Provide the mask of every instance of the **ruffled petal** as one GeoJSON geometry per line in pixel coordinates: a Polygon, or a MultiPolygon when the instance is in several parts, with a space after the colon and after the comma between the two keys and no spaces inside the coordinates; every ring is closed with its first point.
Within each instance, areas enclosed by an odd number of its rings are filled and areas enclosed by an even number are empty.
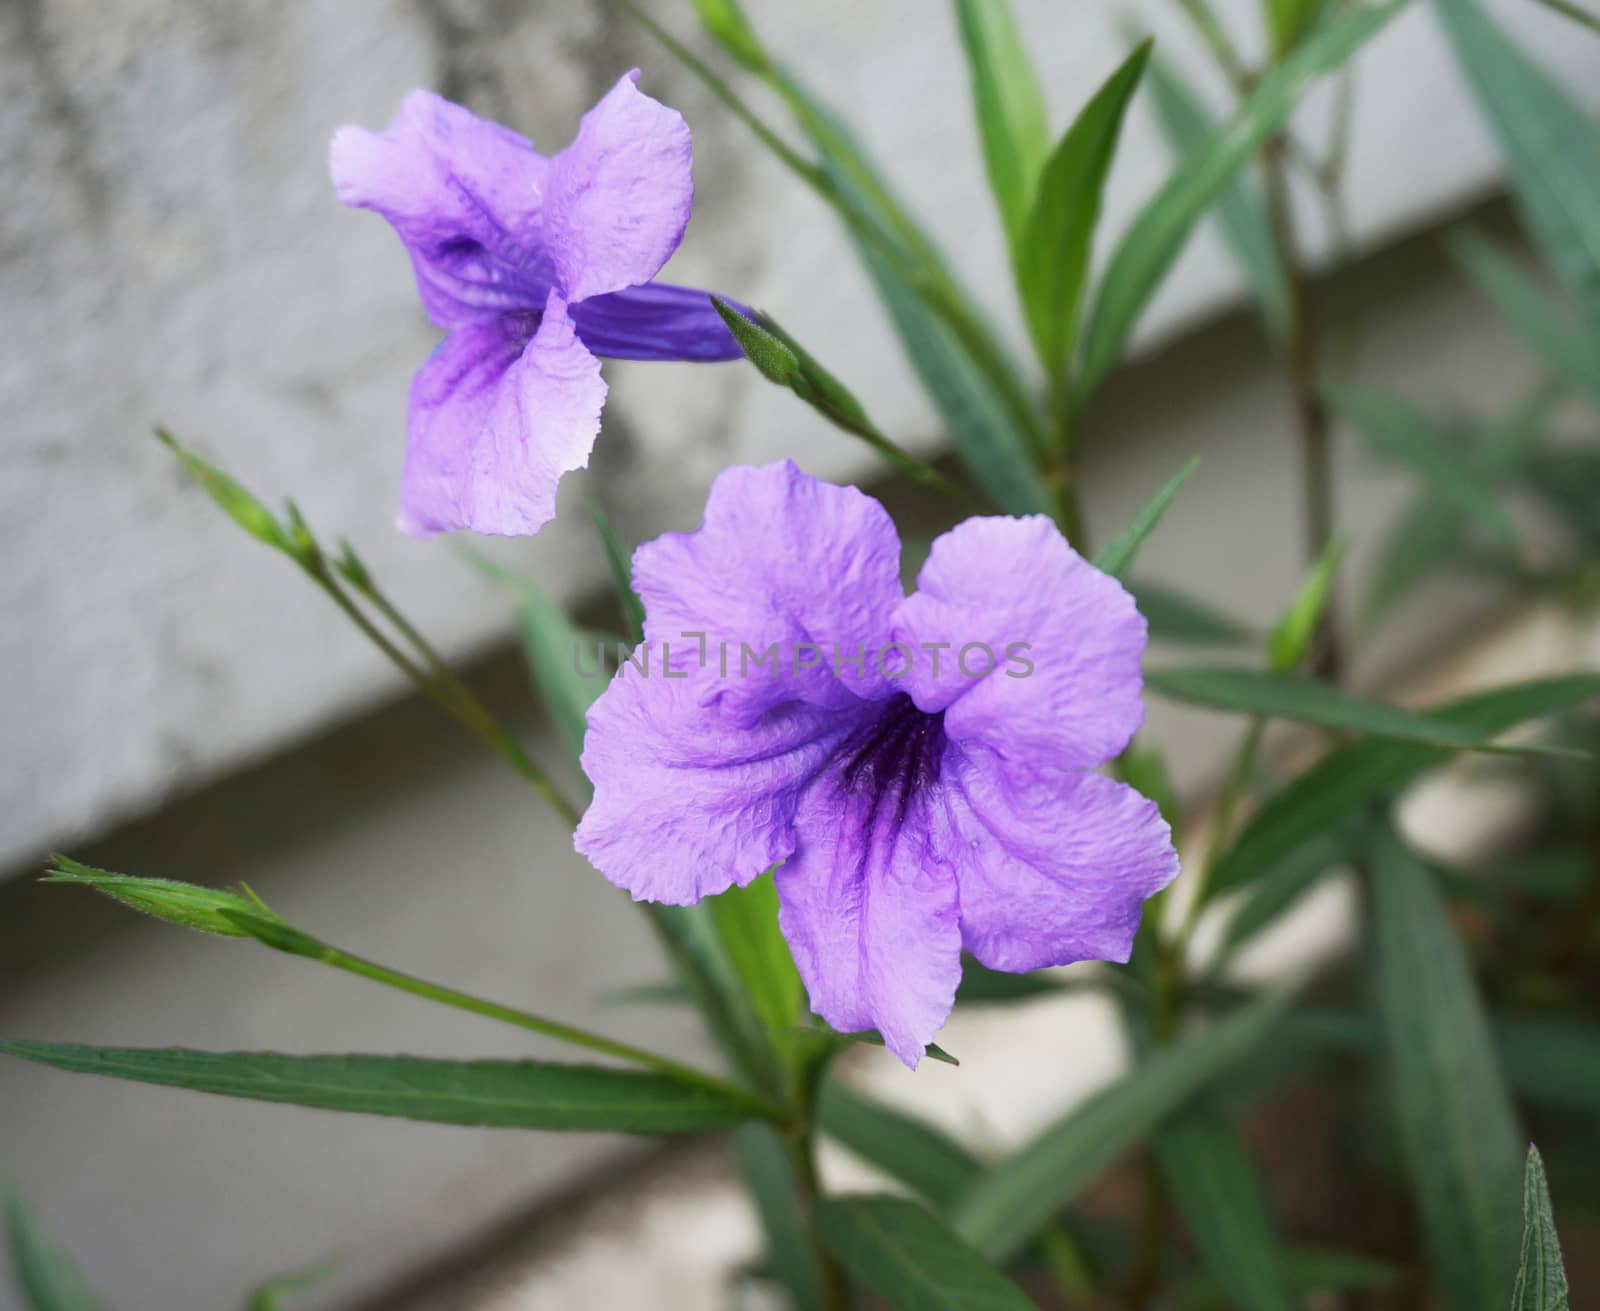
{"type": "Polygon", "coordinates": [[[587,299],[570,307],[580,338],[598,356],[621,359],[714,362],[741,358],[742,351],[716,311],[705,291],[659,282],[652,283],[587,299]]]}
{"type": "Polygon", "coordinates": [[[808,991],[811,1009],[841,1033],[878,1029],[889,1051],[913,1069],[952,1009],[961,975],[959,909],[949,845],[941,833],[942,817],[923,791],[903,798],[871,789],[851,788],[838,774],[829,774],[804,796],[796,821],[799,838],[794,853],[775,875],[780,901],[780,925],[808,991]]]}
{"type": "Polygon", "coordinates": [[[952,743],[944,753],[939,798],[957,866],[962,944],[983,964],[998,971],[1021,972],[1084,960],[1127,961],[1140,920],[1142,902],[1176,878],[1179,865],[1170,830],[1155,804],[1128,786],[1096,774],[1030,775],[1011,767],[984,748],[966,749],[952,743]]]}
{"type": "MultiPolygon", "coordinates": [[[[791,854],[795,845],[793,822],[800,796],[851,725],[838,715],[797,704],[780,709],[752,728],[731,729],[705,713],[689,678],[669,677],[656,662],[645,672],[626,664],[591,708],[581,765],[594,786],[594,797],[575,834],[575,847],[611,881],[637,899],[687,905],[737,884],[743,886],[791,854]]],[[[634,659],[648,661],[648,647],[640,647],[634,659]]]]}
{"type": "Polygon", "coordinates": [[[953,740],[983,743],[1006,756],[1044,766],[1092,768],[1121,753],[1136,732],[1143,718],[1141,661],[1148,629],[1129,592],[1076,553],[1047,518],[973,517],[938,538],[918,577],[918,590],[903,602],[893,622],[894,638],[916,649],[916,661],[903,686],[924,711],[946,710],[945,728],[953,740]]]}
{"type": "Polygon", "coordinates": [[[770,708],[796,698],[835,709],[886,695],[892,686],[882,677],[875,657],[901,598],[898,534],[882,505],[854,488],[821,483],[787,460],[761,468],[735,467],[722,472],[712,485],[702,526],[693,532],[667,534],[640,547],[633,558],[634,583],[646,607],[645,637],[655,644],[687,649],[686,633],[703,633],[712,677],[700,684],[708,701],[734,722],[752,723],[770,708]]]}
{"type": "Polygon", "coordinates": [[[374,210],[390,222],[411,256],[420,295],[429,316],[441,327],[452,328],[510,310],[538,312],[554,282],[554,274],[540,240],[540,193],[549,164],[524,137],[430,92],[418,90],[408,95],[388,128],[380,133],[349,125],[336,131],[330,151],[330,169],[337,196],[346,205],[374,210]]]}
{"type": "Polygon", "coordinates": [[[690,217],[693,199],[691,134],[681,115],[637,90],[638,69],[627,73],[584,117],[575,141],[551,159],[544,194],[544,236],[567,301],[574,302],[650,281],[678,246],[690,217]]]}
{"type": "Polygon", "coordinates": [[[460,329],[444,341],[413,382],[399,526],[414,537],[463,528],[486,534],[531,535],[554,516],[557,486],[563,473],[585,465],[597,433],[606,390],[598,361],[578,339],[561,298],[552,292],[530,340],[531,318],[511,317],[460,329]]]}

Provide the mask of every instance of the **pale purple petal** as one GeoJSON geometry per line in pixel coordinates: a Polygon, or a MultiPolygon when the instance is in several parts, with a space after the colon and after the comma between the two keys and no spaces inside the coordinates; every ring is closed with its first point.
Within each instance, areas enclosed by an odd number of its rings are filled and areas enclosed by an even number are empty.
{"type": "Polygon", "coordinates": [[[637,91],[638,69],[626,74],[584,118],[575,141],[551,159],[544,192],[544,237],[567,301],[574,302],[650,281],[678,246],[689,219],[693,200],[691,135],[682,115],[637,91]]]}
{"type": "MultiPolygon", "coordinates": [[[[668,678],[653,660],[646,673],[627,663],[590,710],[582,767],[594,785],[594,797],[576,832],[575,846],[612,882],[639,899],[687,905],[737,884],[742,886],[790,855],[796,843],[793,821],[799,798],[850,724],[834,714],[796,703],[776,711],[753,728],[732,730],[704,712],[690,678],[668,678]]],[[[634,659],[645,661],[648,648],[640,647],[634,659]]]]}
{"type": "Polygon", "coordinates": [[[760,468],[738,467],[722,472],[712,485],[702,526],[693,532],[668,534],[639,548],[634,557],[634,583],[646,607],[646,637],[684,650],[684,632],[702,632],[717,678],[704,684],[710,703],[737,722],[752,722],[769,708],[795,698],[835,708],[886,695],[890,688],[878,671],[875,656],[903,593],[899,577],[899,539],[882,504],[855,489],[823,483],[785,461],[760,468]],[[760,662],[770,651],[776,654],[770,665],[760,662]]]}
{"type": "Polygon", "coordinates": [[[380,133],[349,125],[338,130],[331,143],[330,168],[337,196],[347,205],[374,210],[389,221],[410,253],[423,305],[437,325],[450,329],[503,311],[540,311],[555,277],[539,240],[541,187],[549,164],[525,138],[434,94],[418,90],[408,95],[388,128],[380,133]]]}
{"type": "Polygon", "coordinates": [[[401,530],[417,536],[463,528],[487,534],[529,535],[554,517],[557,485],[563,473],[585,465],[596,436],[606,391],[598,361],[577,338],[563,302],[552,292],[536,330],[527,338],[531,319],[510,317],[461,329],[446,340],[413,381],[400,521],[401,530]]]}
{"type": "Polygon", "coordinates": [[[893,623],[895,638],[917,648],[917,661],[903,687],[925,711],[946,710],[946,729],[954,740],[980,742],[1009,757],[1046,767],[1096,766],[1122,752],[1143,720],[1141,662],[1147,627],[1128,591],[1075,553],[1048,518],[971,518],[937,539],[918,577],[918,590],[901,605],[893,623]]]}
{"type": "Polygon", "coordinates": [[[1155,804],[1127,786],[1092,773],[1031,775],[1007,764],[982,747],[968,749],[951,742],[944,756],[939,792],[958,872],[962,943],[982,964],[1001,971],[1022,972],[1084,960],[1127,961],[1140,919],[1142,902],[1176,878],[1179,863],[1169,828],[1155,804]]]}
{"type": "Polygon", "coordinates": [[[589,298],[570,307],[580,337],[592,352],[603,357],[654,361],[671,360],[714,362],[742,358],[742,351],[716,311],[706,291],[658,282],[589,298]]]}
{"type": "Polygon", "coordinates": [[[841,1033],[878,1029],[889,1051],[913,1069],[950,1013],[961,974],[957,893],[949,843],[936,832],[940,816],[929,807],[927,793],[908,793],[903,806],[873,790],[853,788],[831,773],[806,795],[795,821],[800,837],[792,857],[776,871],[781,927],[808,992],[811,1009],[841,1033]]]}

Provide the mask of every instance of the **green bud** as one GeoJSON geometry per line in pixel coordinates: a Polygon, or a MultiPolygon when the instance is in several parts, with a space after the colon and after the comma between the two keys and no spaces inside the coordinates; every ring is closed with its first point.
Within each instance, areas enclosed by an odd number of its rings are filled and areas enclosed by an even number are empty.
{"type": "Polygon", "coordinates": [[[707,30],[729,54],[748,70],[762,76],[770,70],[771,63],[737,0],[692,0],[701,21],[707,30]]]}
{"type": "Polygon", "coordinates": [[[254,896],[226,890],[215,889],[169,880],[131,877],[90,867],[58,854],[45,882],[84,884],[133,909],[180,926],[223,936],[247,936],[246,931],[229,918],[230,913],[241,913],[254,918],[271,917],[272,913],[254,896]]]}
{"type": "Polygon", "coordinates": [[[216,504],[252,537],[292,556],[300,554],[275,515],[263,503],[230,477],[183,445],[168,431],[158,428],[155,436],[174,452],[216,504]]]}
{"type": "Polygon", "coordinates": [[[781,386],[794,388],[801,375],[799,359],[791,348],[769,329],[754,322],[714,294],[711,299],[716,310],[749,360],[765,378],[781,386]]]}
{"type": "Polygon", "coordinates": [[[1275,672],[1288,672],[1298,667],[1305,657],[1311,641],[1330,599],[1334,582],[1348,543],[1345,539],[1337,537],[1329,542],[1322,556],[1292,603],[1272,631],[1268,640],[1269,665],[1275,672]]]}

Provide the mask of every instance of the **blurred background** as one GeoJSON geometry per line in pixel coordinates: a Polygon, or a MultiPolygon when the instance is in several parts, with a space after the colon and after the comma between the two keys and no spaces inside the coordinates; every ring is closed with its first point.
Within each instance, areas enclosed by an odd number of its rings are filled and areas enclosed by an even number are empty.
{"type": "MultiPolygon", "coordinates": [[[[407,89],[427,85],[557,150],[598,95],[636,64],[646,91],[685,112],[696,137],[697,212],[668,276],[767,308],[850,384],[882,427],[919,451],[940,451],[939,429],[834,219],[621,12],[594,0],[289,0],[200,6],[168,0],[7,0],[0,8],[5,206],[0,211],[0,412],[0,614],[0,1033],[91,1042],[492,1055],[529,1051],[525,1039],[232,943],[179,934],[33,881],[51,849],[130,874],[250,884],[295,922],[424,975],[700,1056],[692,1016],[607,1000],[662,973],[646,930],[511,776],[422,704],[292,569],[223,520],[148,433],[161,422],[273,502],[291,494],[327,537],[346,536],[489,701],[537,744],[545,733],[519,664],[513,610],[448,541],[412,542],[392,529],[408,381],[436,338],[417,305],[404,253],[378,218],[339,208],[326,179],[326,141],[340,123],[384,124],[407,89]]],[[[717,1306],[724,1272],[754,1252],[754,1229],[710,1162],[685,1149],[668,1158],[607,1139],[474,1132],[225,1102],[67,1076],[0,1063],[0,1181],[18,1184],[99,1285],[126,1310],[230,1306],[253,1279],[333,1259],[307,1306],[717,1306]]],[[[1310,193],[1295,198],[1318,272],[1313,291],[1335,369],[1440,411],[1499,412],[1539,374],[1443,251],[1441,235],[1466,225],[1516,243],[1496,152],[1427,8],[1414,7],[1356,60],[1343,239],[1310,193]]],[[[1288,394],[1216,233],[1203,228],[1143,324],[1139,352],[1098,398],[1085,439],[1086,513],[1099,537],[1115,531],[1190,454],[1203,463],[1144,556],[1145,571],[1265,624],[1293,592],[1301,571],[1288,394]]],[[[931,0],[746,0],[771,47],[851,119],[996,319],[1022,338],[981,166],[954,22],[931,0]]],[[[535,540],[491,548],[581,610],[607,577],[580,498],[595,497],[634,539],[694,523],[716,470],[791,453],[812,473],[851,478],[870,468],[864,452],[743,366],[611,364],[604,430],[589,471],[564,483],[561,516],[535,540]]],[[[1024,1017],[968,1025],[965,1069],[865,1075],[979,1138],[1008,1143],[1114,1068],[1117,1043],[1106,1018],[1073,1002],[1076,1041],[1040,1052],[1024,1017]]],[[[1506,604],[1487,582],[1430,583],[1406,620],[1366,645],[1355,680],[1386,695],[1437,695],[1474,659],[1523,675],[1582,659],[1583,633],[1506,604]]],[[[1058,131],[1142,32],[1221,107],[1223,91],[1173,4],[1015,0],[1058,131]]],[[[1592,109],[1600,107],[1600,46],[1528,0],[1500,0],[1490,12],[1592,109]]],[[[1339,522],[1369,544],[1406,499],[1407,480],[1346,438],[1337,448],[1339,522]]],[[[1172,157],[1141,100],[1111,182],[1102,234],[1115,235],[1165,176],[1172,157]]],[[[1151,718],[1187,796],[1204,797],[1230,735],[1226,721],[1157,704],[1151,718]]],[[[1333,896],[1279,950],[1302,953],[1338,935],[1333,896]]],[[[693,43],[700,40],[688,1],[658,0],[650,12],[693,43]]],[[[1313,93],[1299,121],[1320,140],[1332,116],[1332,84],[1313,93]]],[[[1256,30],[1257,0],[1218,3],[1241,35],[1256,30]]],[[[880,488],[914,522],[916,498],[880,488]]]]}

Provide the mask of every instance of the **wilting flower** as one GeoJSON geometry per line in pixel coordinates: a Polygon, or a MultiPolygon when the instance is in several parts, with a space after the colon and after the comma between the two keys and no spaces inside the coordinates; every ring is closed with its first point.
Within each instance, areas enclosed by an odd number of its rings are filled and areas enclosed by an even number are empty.
{"type": "Polygon", "coordinates": [[[587,464],[606,392],[597,357],[710,361],[737,358],[741,353],[703,291],[651,281],[681,241],[693,203],[691,137],[682,116],[639,92],[634,69],[585,115],[574,143],[547,159],[525,138],[426,91],[411,92],[385,132],[342,127],[331,143],[331,173],[340,201],[379,212],[392,225],[410,255],[423,306],[447,335],[412,383],[399,525],[414,536],[465,527],[495,534],[531,534],[554,516],[556,486],[563,473],[587,464]]]}
{"type": "Polygon", "coordinates": [[[1047,518],[971,518],[935,541],[912,596],[902,594],[898,534],[882,505],[856,490],[821,483],[787,463],[725,471],[713,485],[702,527],[644,544],[634,556],[635,583],[647,607],[646,648],[667,653],[668,669],[625,665],[590,711],[583,765],[596,790],[575,844],[606,876],[638,899],[683,904],[744,884],[775,865],[781,924],[816,1011],[840,1031],[880,1030],[891,1052],[913,1066],[952,1008],[963,946],[988,967],[1016,972],[1088,959],[1127,960],[1143,900],[1175,877],[1178,858],[1155,804],[1093,770],[1124,749],[1142,720],[1140,664],[1147,628],[1127,591],[1076,555],[1047,518]]]}

